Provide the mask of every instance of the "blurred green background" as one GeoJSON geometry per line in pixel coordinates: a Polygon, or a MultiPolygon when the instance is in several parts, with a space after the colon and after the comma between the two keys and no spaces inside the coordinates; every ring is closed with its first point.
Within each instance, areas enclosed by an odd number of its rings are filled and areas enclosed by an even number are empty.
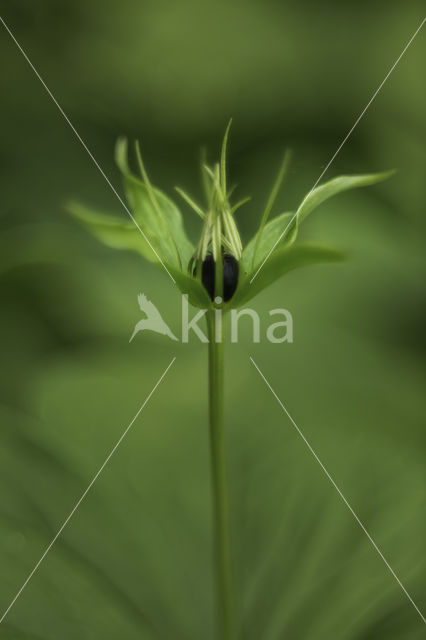
{"type": "MultiPolygon", "coordinates": [[[[1,72],[0,336],[2,359],[0,397],[0,615],[7,606],[174,354],[176,362],[96,484],[1,625],[0,639],[91,639],[213,640],[214,635],[207,410],[206,349],[195,339],[185,346],[153,334],[140,334],[129,346],[128,339],[140,316],[136,295],[142,291],[153,300],[176,333],[180,326],[180,296],[166,275],[133,254],[104,249],[64,212],[70,198],[125,216],[124,211],[3,27],[0,38],[1,72]]],[[[226,421],[228,433],[235,591],[239,638],[246,640],[412,640],[425,637],[425,625],[248,360],[251,353],[423,613],[426,607],[425,544],[425,392],[426,94],[424,70],[426,37],[423,29],[327,173],[327,177],[397,168],[398,175],[383,184],[335,197],[310,218],[301,235],[348,251],[347,263],[308,269],[290,274],[259,296],[253,304],[266,323],[269,308],[286,307],[294,317],[294,344],[252,344],[248,324],[238,345],[227,346],[226,421]]],[[[284,147],[292,146],[295,158],[275,212],[294,208],[313,183],[423,18],[422,3],[230,1],[16,1],[2,3],[5,20],[117,189],[122,193],[118,171],[113,164],[113,144],[120,133],[140,140],[151,179],[171,196],[177,183],[201,199],[198,163],[200,146],[206,145],[215,161],[227,119],[234,117],[229,150],[230,180],[239,184],[237,195],[254,197],[237,215],[244,241],[253,233],[284,147]]],[[[182,205],[190,235],[195,240],[200,229],[197,218],[182,205]]]]}

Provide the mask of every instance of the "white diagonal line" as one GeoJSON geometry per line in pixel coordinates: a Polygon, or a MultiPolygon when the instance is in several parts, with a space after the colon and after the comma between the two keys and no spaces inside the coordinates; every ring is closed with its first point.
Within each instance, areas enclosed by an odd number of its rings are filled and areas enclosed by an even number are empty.
{"type": "Polygon", "coordinates": [[[0,619],[1,624],[37,570],[74,514],[77,510],[96,481],[113,455],[142,411],[147,404],[157,388],[160,384],[175,361],[176,357],[173,358],[156,383],[125,430],[120,437],[83,493],[69,514],[52,540],[49,544],[36,564],[5,611],[0,619]]]}
{"type": "Polygon", "coordinates": [[[174,283],[176,282],[174,278],[155,249],[123,200],[105,173],[88,147],[62,108],[45,82],[14,35],[0,15],[0,20],[25,59],[62,115],[89,156],[111,189],[147,243],[167,273],[174,283]]]}
{"type": "MultiPolygon", "coordinates": [[[[385,77],[376,90],[358,117],[355,122],[342,141],[333,155],[304,199],[302,203],[309,197],[329,168],[354,130],[361,120],[372,103],[375,99],[389,77],[423,26],[426,20],[426,17],[425,17],[407,43],[401,53],[391,67],[385,77]]],[[[281,240],[296,217],[298,212],[296,211],[283,231],[251,279],[250,284],[252,283],[281,240]]]]}
{"type": "Polygon", "coordinates": [[[300,436],[303,440],[314,457],[333,486],[355,519],[383,561],[405,594],[425,624],[426,624],[426,619],[418,607],[385,557],[380,549],[377,545],[360,519],[351,506],[334,480],[294,420],[252,357],[250,355],[250,360],[269,389],[285,413],[300,436]]]}

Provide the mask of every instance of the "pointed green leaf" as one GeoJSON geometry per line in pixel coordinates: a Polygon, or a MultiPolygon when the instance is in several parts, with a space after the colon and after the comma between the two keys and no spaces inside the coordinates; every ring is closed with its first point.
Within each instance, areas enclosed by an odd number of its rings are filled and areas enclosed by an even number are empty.
{"type": "Polygon", "coordinates": [[[393,175],[394,170],[382,173],[351,176],[339,176],[309,192],[302,202],[295,214],[284,213],[270,221],[262,230],[262,225],[244,250],[242,259],[244,269],[255,272],[260,267],[262,272],[264,260],[269,261],[275,248],[282,244],[289,245],[293,243],[297,237],[298,225],[317,207],[323,202],[334,195],[349,189],[371,185],[384,180],[393,175]],[[252,258],[255,252],[255,259],[252,258]]]}
{"type": "Polygon", "coordinates": [[[307,194],[297,211],[297,217],[300,224],[311,212],[323,202],[334,195],[349,189],[372,185],[385,180],[395,173],[394,170],[385,172],[373,174],[366,174],[350,176],[341,176],[334,178],[326,183],[317,187],[307,194]]]}
{"type": "Polygon", "coordinates": [[[116,249],[127,249],[137,252],[149,261],[158,262],[158,259],[153,250],[149,245],[135,224],[131,221],[127,221],[126,218],[122,219],[96,211],[76,202],[68,203],[67,209],[73,216],[86,225],[93,235],[106,245],[116,249]]]}
{"type": "Polygon", "coordinates": [[[194,249],[186,234],[181,213],[173,201],[149,183],[143,182],[130,171],[127,159],[127,142],[121,138],[116,145],[116,161],[124,177],[127,197],[135,220],[155,247],[164,262],[185,271],[194,249]]]}
{"type": "Polygon", "coordinates": [[[253,268],[257,258],[257,250],[266,224],[273,206],[278,195],[279,190],[285,177],[291,157],[291,151],[286,149],[280,169],[267,202],[264,212],[263,212],[253,251],[251,268],[253,268]]]}
{"type": "Polygon", "coordinates": [[[208,295],[206,290],[199,280],[193,277],[188,273],[169,267],[171,273],[175,279],[178,287],[183,294],[187,294],[189,303],[196,307],[204,309],[210,308],[212,306],[212,302],[208,295]]]}
{"type": "Polygon", "coordinates": [[[285,212],[269,221],[264,227],[262,232],[260,228],[244,249],[242,257],[242,266],[247,272],[252,270],[253,258],[254,251],[257,243],[256,254],[256,261],[254,266],[254,270],[260,265],[272,249],[277,241],[288,226],[288,229],[281,239],[282,240],[286,239],[288,243],[292,242],[295,238],[296,230],[296,224],[288,225],[294,216],[294,212],[285,212]]]}
{"type": "Polygon", "coordinates": [[[249,281],[253,278],[254,272],[242,274],[236,294],[232,299],[232,307],[241,306],[245,304],[264,289],[286,273],[297,268],[318,263],[339,261],[343,259],[344,255],[336,250],[316,245],[302,244],[298,244],[288,247],[284,247],[274,251],[264,265],[252,282],[249,281]]]}
{"type": "MultiPolygon", "coordinates": [[[[122,221],[115,217],[98,212],[78,203],[70,203],[66,208],[74,217],[84,224],[93,235],[104,244],[112,248],[135,251],[151,262],[158,262],[155,254],[133,222],[122,221]]],[[[211,306],[210,298],[201,283],[187,273],[165,262],[166,267],[175,280],[177,285],[181,292],[188,295],[189,302],[196,307],[205,308],[211,306]]]]}

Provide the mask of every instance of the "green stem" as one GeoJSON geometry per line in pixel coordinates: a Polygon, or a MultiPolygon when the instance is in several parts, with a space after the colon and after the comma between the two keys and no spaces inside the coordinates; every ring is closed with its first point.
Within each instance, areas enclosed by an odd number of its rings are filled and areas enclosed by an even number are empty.
{"type": "Polygon", "coordinates": [[[233,640],[234,636],[232,590],[231,556],[228,487],[226,461],[226,449],[224,432],[223,409],[224,363],[224,324],[225,318],[222,318],[221,326],[217,326],[215,310],[209,310],[207,314],[207,319],[209,343],[209,411],[211,467],[213,511],[214,558],[217,606],[220,629],[218,636],[221,640],[233,640]]]}

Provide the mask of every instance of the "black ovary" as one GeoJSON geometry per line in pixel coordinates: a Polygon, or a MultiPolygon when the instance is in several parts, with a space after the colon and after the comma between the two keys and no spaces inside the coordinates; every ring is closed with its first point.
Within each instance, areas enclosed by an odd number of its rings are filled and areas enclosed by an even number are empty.
{"type": "MultiPolygon", "coordinates": [[[[235,292],[238,283],[239,267],[238,262],[235,257],[230,254],[223,254],[222,258],[223,262],[223,299],[225,303],[230,300],[235,292]]],[[[208,254],[202,264],[202,282],[208,293],[210,298],[214,301],[215,293],[215,262],[212,254],[208,254]]]]}

